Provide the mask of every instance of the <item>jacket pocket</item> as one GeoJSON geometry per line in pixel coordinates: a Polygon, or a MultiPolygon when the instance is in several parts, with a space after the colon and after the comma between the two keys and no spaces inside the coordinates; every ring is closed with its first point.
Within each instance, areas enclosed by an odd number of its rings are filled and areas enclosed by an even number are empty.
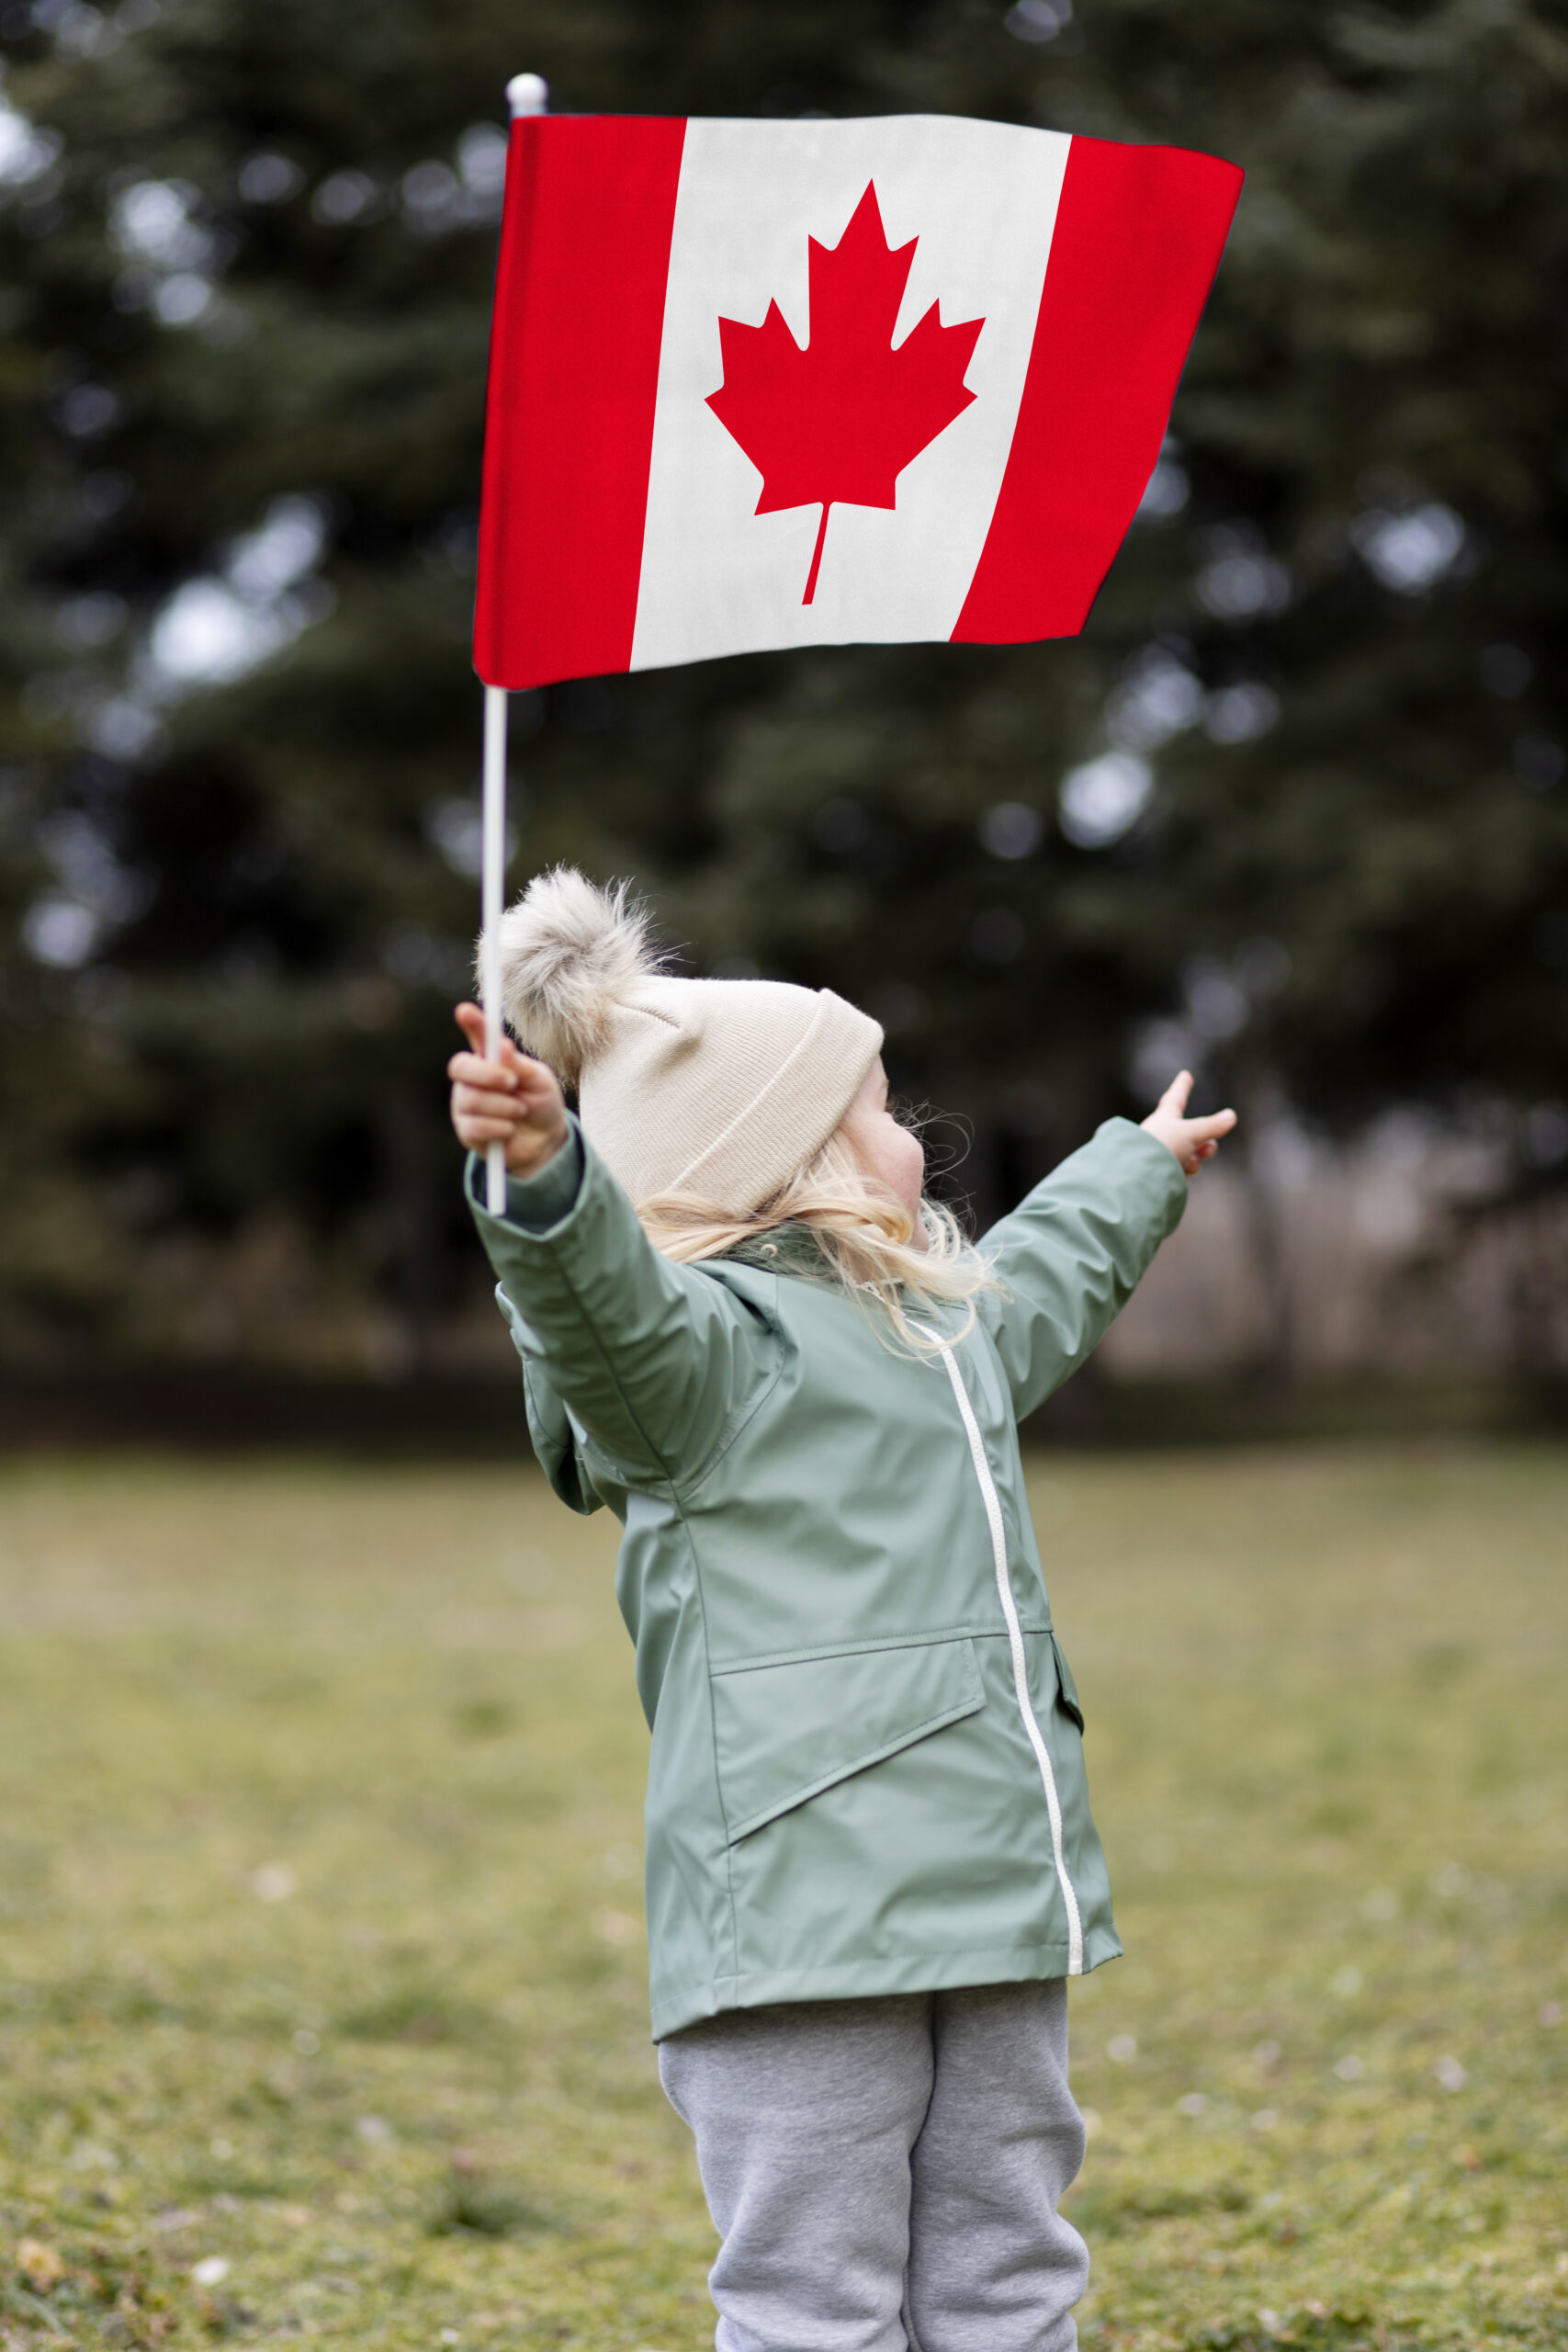
{"type": "Polygon", "coordinates": [[[711,1677],[717,1768],[728,1838],[733,1844],[833,1785],[984,1707],[985,1700],[973,1639],[960,1637],[942,1642],[840,1652],[777,1663],[718,1669],[711,1677]]]}
{"type": "Polygon", "coordinates": [[[1051,1637],[1057,1677],[1057,1702],[1082,1734],[1084,1727],[1084,1716],[1073,1676],[1060,1645],[1053,1631],[1051,1637]]]}

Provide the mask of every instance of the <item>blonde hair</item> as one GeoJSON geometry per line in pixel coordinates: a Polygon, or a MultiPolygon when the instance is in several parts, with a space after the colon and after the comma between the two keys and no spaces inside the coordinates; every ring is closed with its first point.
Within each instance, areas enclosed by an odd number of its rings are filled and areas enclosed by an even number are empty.
{"type": "Polygon", "coordinates": [[[659,1195],[638,1205],[637,1216],[655,1248],[676,1262],[694,1263],[724,1256],[787,1225],[807,1229],[816,1245],[817,1278],[838,1286],[885,1317],[903,1352],[928,1355],[948,1342],[913,1322],[907,1309],[961,1304],[968,1310],[963,1327],[951,1338],[962,1339],[975,1325],[976,1295],[998,1285],[988,1265],[946,1206],[924,1197],[919,1212],[927,1240],[923,1251],[913,1245],[915,1220],[889,1191],[868,1174],[840,1128],[779,1193],[749,1215],[739,1216],[700,1199],[676,1193],[659,1195]]]}

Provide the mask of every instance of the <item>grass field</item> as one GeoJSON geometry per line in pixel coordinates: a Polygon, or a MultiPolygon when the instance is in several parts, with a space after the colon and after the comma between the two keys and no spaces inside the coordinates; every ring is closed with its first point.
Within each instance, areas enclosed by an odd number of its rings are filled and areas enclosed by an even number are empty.
{"type": "MultiPolygon", "coordinates": [[[[244,2344],[694,2352],[711,2338],[704,2279],[712,2243],[684,2132],[662,2103],[647,2035],[637,1849],[644,1736],[609,1580],[614,1527],[573,1520],[525,1472],[69,1462],[0,1472],[0,2340],[8,2346],[244,2344]]],[[[1074,1990],[1075,2080],[1094,2135],[1073,2209],[1096,2257],[1084,2337],[1100,2347],[1568,2346],[1568,1461],[1560,1453],[1445,1449],[1070,1460],[1042,1464],[1034,1498],[1055,1606],[1088,1709],[1090,1770],[1130,1957],[1074,1990]]]]}

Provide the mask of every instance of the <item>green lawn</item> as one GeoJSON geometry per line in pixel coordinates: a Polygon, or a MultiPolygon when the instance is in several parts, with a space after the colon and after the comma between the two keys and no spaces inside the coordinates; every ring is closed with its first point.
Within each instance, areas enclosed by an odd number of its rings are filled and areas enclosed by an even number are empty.
{"type": "MultiPolygon", "coordinates": [[[[0,1473],[0,2344],[274,2343],[693,2352],[710,2339],[704,2277],[712,2244],[684,2132],[662,2103],[646,2028],[637,1840],[644,1736],[609,1582],[614,1528],[573,1520],[524,1472],[68,1462],[0,1473]]],[[[1090,1768],[1130,1956],[1074,1991],[1076,2084],[1094,2134],[1074,2209],[1096,2257],[1084,2331],[1089,2347],[1568,2346],[1568,1458],[1450,1444],[1428,1450],[1050,1460],[1034,1487],[1057,1614],[1088,1708],[1090,1768]]]]}

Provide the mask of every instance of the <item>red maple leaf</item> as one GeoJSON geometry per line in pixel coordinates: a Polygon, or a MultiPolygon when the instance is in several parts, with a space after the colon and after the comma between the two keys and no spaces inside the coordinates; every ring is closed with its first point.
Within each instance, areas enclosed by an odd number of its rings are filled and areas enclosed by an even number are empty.
{"type": "Polygon", "coordinates": [[[807,345],[798,346],[774,300],[760,328],[720,317],[724,382],[706,402],[764,479],[756,514],[820,503],[822,514],[803,604],[813,602],[830,506],[839,503],[893,510],[897,476],[976,397],[962,381],[984,319],[943,327],[935,301],[896,350],[891,339],[919,239],[893,251],[887,244],[874,184],[870,182],[836,248],[809,238],[809,322],[807,345]]]}

